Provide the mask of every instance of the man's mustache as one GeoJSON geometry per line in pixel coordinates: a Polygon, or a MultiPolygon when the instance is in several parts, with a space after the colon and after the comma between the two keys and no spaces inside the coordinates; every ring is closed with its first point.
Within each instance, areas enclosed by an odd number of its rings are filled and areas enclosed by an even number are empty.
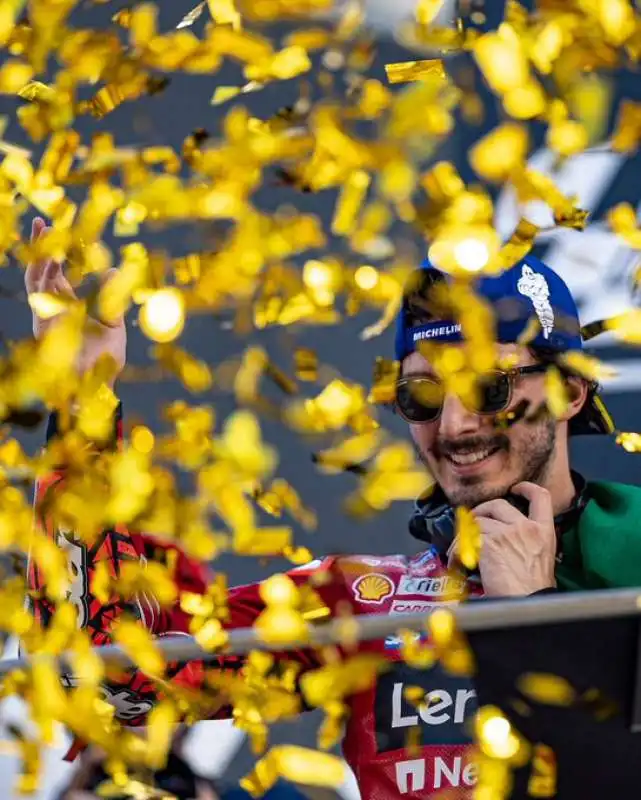
{"type": "Polygon", "coordinates": [[[434,455],[438,457],[444,457],[472,451],[478,451],[486,449],[491,450],[509,450],[509,438],[504,434],[500,433],[492,436],[479,436],[460,438],[454,441],[450,440],[438,439],[435,443],[433,449],[434,455]]]}

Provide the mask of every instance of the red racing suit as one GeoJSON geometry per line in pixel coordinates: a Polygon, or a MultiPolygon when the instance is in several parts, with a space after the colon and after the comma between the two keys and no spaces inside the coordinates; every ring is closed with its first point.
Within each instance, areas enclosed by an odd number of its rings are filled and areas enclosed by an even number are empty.
{"type": "MultiPolygon", "coordinates": [[[[360,644],[361,651],[383,653],[392,664],[373,687],[346,700],[351,708],[343,743],[344,756],[354,772],[364,800],[386,800],[393,797],[430,798],[447,789],[449,798],[468,798],[475,781],[475,765],[469,760],[470,741],[465,722],[476,710],[476,695],[468,680],[445,672],[439,665],[427,670],[412,669],[400,659],[398,638],[392,636],[386,640],[360,644]],[[404,688],[417,685],[425,690],[426,704],[416,707],[404,699],[404,688]],[[405,749],[409,729],[420,727],[420,752],[405,749]]],[[[175,578],[179,591],[205,592],[208,581],[208,569],[178,550],[151,537],[119,529],[104,531],[90,548],[68,531],[60,530],[55,521],[55,493],[64,488],[65,474],[61,469],[39,483],[36,494],[36,518],[39,526],[65,550],[69,560],[71,583],[68,599],[77,607],[79,624],[88,630],[95,645],[110,643],[110,625],[124,612],[135,615],[157,636],[188,632],[189,618],[178,606],[162,610],[154,598],[143,595],[128,603],[115,596],[105,605],[92,592],[96,564],[106,561],[110,574],[116,575],[124,560],[157,558],[160,552],[177,551],[175,578]]],[[[452,580],[436,551],[429,550],[418,555],[329,557],[287,573],[299,585],[308,581],[312,572],[327,571],[330,579],[315,584],[314,589],[331,612],[349,602],[354,614],[425,612],[443,599],[452,580]]],[[[122,682],[104,687],[105,697],[117,708],[117,717],[127,725],[142,724],[156,697],[152,683],[138,670],[132,670],[122,682]]],[[[250,627],[263,609],[257,584],[235,587],[229,591],[230,628],[250,627]]],[[[39,591],[44,580],[37,565],[32,563],[28,572],[34,614],[46,628],[54,609],[39,591]]],[[[202,662],[173,665],[168,676],[183,685],[198,687],[203,677],[202,662]]],[[[300,662],[304,671],[319,666],[312,651],[287,654],[300,662]]],[[[221,657],[223,667],[241,668],[242,659],[221,657]]],[[[470,584],[470,594],[481,595],[480,585],[470,584]]],[[[73,685],[73,675],[63,675],[65,685],[73,685]]]]}

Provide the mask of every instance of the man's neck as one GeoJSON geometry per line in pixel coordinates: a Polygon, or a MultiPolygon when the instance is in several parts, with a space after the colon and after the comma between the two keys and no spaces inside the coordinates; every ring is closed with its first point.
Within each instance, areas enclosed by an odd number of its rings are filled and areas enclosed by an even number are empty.
{"type": "Polygon", "coordinates": [[[576,489],[569,467],[560,473],[553,476],[548,476],[545,487],[550,493],[554,515],[556,516],[568,510],[572,505],[576,495],[576,489]]]}

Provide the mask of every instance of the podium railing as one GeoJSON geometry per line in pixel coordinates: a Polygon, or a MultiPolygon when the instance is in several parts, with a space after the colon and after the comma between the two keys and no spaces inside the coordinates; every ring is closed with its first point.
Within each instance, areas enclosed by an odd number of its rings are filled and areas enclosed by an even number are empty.
{"type": "MultiPolygon", "coordinates": [[[[637,589],[603,590],[525,598],[476,600],[456,606],[442,606],[454,615],[459,630],[474,631],[497,629],[515,626],[529,626],[613,617],[641,615],[641,588],[637,589]]],[[[222,654],[242,654],[254,650],[283,652],[303,647],[310,648],[342,643],[346,635],[345,620],[333,620],[327,623],[310,626],[308,640],[291,641],[286,644],[269,644],[260,640],[255,630],[251,628],[231,630],[226,647],[212,652],[204,650],[193,637],[185,635],[169,636],[154,640],[167,661],[185,661],[195,659],[212,661],[222,654]]],[[[401,630],[424,631],[426,615],[419,612],[393,615],[379,614],[356,616],[349,619],[351,640],[368,641],[394,636],[401,630]]],[[[118,645],[106,645],[93,650],[107,663],[125,667],[134,665],[133,661],[118,645]]],[[[27,669],[39,656],[28,658],[17,658],[0,661],[0,676],[16,669],[27,669]]],[[[65,663],[64,655],[58,658],[59,662],[65,663]]]]}

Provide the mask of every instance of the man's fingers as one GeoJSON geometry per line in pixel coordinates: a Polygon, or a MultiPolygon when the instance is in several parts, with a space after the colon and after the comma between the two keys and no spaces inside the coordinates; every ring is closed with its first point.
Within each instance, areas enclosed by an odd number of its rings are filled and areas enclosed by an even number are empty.
{"type": "Polygon", "coordinates": [[[548,524],[554,519],[554,515],[551,497],[548,490],[538,485],[531,482],[522,482],[512,487],[511,491],[524,497],[529,501],[530,507],[529,519],[541,523],[548,524]]]}
{"type": "MultiPolygon", "coordinates": [[[[49,260],[39,260],[28,265],[25,271],[25,284],[28,294],[40,290],[38,285],[41,279],[43,272],[48,265],[49,260]]],[[[36,217],[32,223],[30,244],[34,244],[48,229],[46,223],[42,218],[36,217]]]]}
{"type": "Polygon", "coordinates": [[[44,219],[40,217],[35,217],[32,222],[31,235],[31,242],[34,243],[38,239],[41,234],[46,228],[46,223],[44,219]]]}
{"type": "Polygon", "coordinates": [[[53,293],[54,284],[58,272],[60,268],[59,264],[53,260],[50,259],[42,263],[41,271],[36,282],[34,291],[43,292],[49,292],[53,293]]]}
{"type": "MultiPolygon", "coordinates": [[[[58,263],[58,270],[53,275],[52,283],[51,287],[54,293],[63,295],[76,300],[76,295],[74,290],[64,273],[62,268],[58,263]]],[[[50,291],[48,288],[46,291],[50,291]]]]}
{"type": "Polygon", "coordinates": [[[523,516],[520,511],[507,501],[503,499],[495,499],[480,504],[472,510],[474,515],[477,519],[482,518],[486,518],[496,520],[508,524],[512,524],[520,522],[523,516]]]}
{"type": "Polygon", "coordinates": [[[497,538],[507,534],[510,529],[505,523],[488,517],[482,517],[478,519],[479,525],[484,542],[486,537],[491,538],[497,538]]]}
{"type": "MultiPolygon", "coordinates": [[[[51,259],[45,258],[34,262],[28,265],[25,271],[24,282],[28,293],[47,291],[40,287],[43,277],[44,272],[51,263],[51,259]]],[[[47,223],[40,217],[36,217],[31,224],[31,244],[35,244],[50,228],[47,227],[47,223]]]]}

